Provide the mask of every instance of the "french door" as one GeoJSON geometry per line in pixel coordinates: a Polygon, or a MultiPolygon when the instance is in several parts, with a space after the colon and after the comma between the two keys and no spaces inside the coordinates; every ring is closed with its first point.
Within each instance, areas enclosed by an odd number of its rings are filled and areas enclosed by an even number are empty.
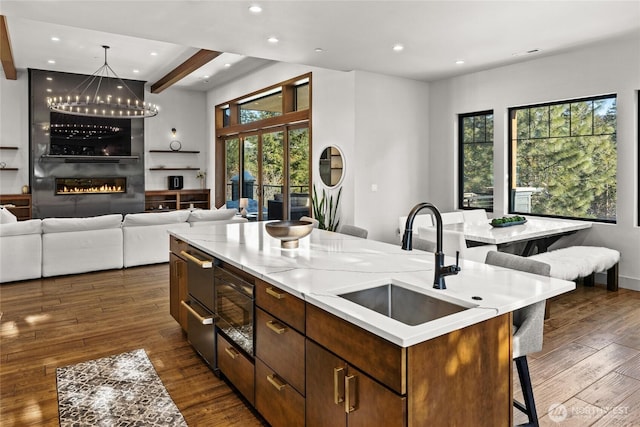
{"type": "Polygon", "coordinates": [[[245,214],[249,220],[298,219],[302,216],[311,216],[310,181],[310,147],[308,125],[277,127],[239,135],[225,139],[224,151],[225,159],[226,207],[246,210],[245,214]]]}

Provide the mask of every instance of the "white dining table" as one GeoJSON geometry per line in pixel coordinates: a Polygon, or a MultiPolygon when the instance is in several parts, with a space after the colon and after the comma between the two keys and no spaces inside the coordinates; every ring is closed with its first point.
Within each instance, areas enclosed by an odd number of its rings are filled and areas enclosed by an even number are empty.
{"type": "Polygon", "coordinates": [[[531,255],[534,247],[538,247],[538,252],[547,252],[548,246],[563,236],[574,233],[580,230],[588,229],[592,226],[591,222],[564,219],[538,218],[527,217],[526,223],[502,227],[493,227],[490,222],[472,223],[468,222],[444,225],[444,229],[464,232],[465,240],[472,244],[494,244],[498,247],[519,242],[527,242],[522,255],[526,256],[531,255]]]}

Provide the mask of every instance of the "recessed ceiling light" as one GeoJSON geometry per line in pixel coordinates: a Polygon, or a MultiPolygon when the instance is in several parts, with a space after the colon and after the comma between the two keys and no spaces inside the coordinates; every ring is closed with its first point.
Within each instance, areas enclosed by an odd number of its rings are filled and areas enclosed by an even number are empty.
{"type": "Polygon", "coordinates": [[[323,49],[318,47],[319,48],[315,48],[314,51],[317,53],[322,53],[324,50],[323,49]]]}
{"type": "Polygon", "coordinates": [[[124,87],[122,85],[118,85],[117,88],[117,89],[121,89],[124,87]]]}
{"type": "Polygon", "coordinates": [[[45,90],[50,93],[51,91],[52,93],[52,89],[48,88],[45,90]]]}
{"type": "Polygon", "coordinates": [[[465,62],[466,61],[459,59],[461,60],[457,60],[456,59],[455,64],[460,65],[464,64],[465,62]]]}
{"type": "Polygon", "coordinates": [[[226,63],[225,62],[224,67],[228,68],[231,67],[231,64],[229,63],[226,63]]]}
{"type": "Polygon", "coordinates": [[[46,77],[47,82],[48,81],[52,81],[54,79],[51,77],[46,77]]]}
{"type": "Polygon", "coordinates": [[[47,62],[50,64],[54,64],[57,62],[54,60],[48,60],[47,62]]]}
{"type": "Polygon", "coordinates": [[[156,56],[159,54],[156,52],[151,52],[150,55],[152,56],[156,56]]]}
{"type": "Polygon", "coordinates": [[[211,76],[208,75],[205,75],[204,74],[203,79],[207,79],[211,76]]]}
{"type": "Polygon", "coordinates": [[[56,41],[60,41],[59,37],[53,36],[51,37],[51,41],[58,42],[56,41]]]}
{"type": "Polygon", "coordinates": [[[249,11],[253,13],[258,13],[262,12],[262,7],[258,5],[252,5],[249,7],[249,11]]]}
{"type": "Polygon", "coordinates": [[[133,73],[139,73],[139,70],[137,69],[133,69],[133,73]]]}
{"type": "Polygon", "coordinates": [[[400,52],[400,51],[404,50],[404,46],[401,44],[395,44],[392,49],[396,52],[400,52]]]}
{"type": "Polygon", "coordinates": [[[279,42],[279,39],[277,37],[273,36],[272,36],[268,38],[268,42],[272,43],[274,44],[279,42]]]}

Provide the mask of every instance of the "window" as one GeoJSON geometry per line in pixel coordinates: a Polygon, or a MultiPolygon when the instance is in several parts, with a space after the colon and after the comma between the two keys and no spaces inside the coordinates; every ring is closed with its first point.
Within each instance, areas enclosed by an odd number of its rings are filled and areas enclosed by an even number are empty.
{"type": "Polygon", "coordinates": [[[616,133],[616,95],[597,97],[509,109],[510,161],[509,179],[510,183],[510,212],[610,222],[616,221],[616,184],[617,162],[616,133]]]}
{"type": "Polygon", "coordinates": [[[480,208],[493,212],[493,190],[494,186],[493,175],[493,111],[474,113],[459,115],[459,207],[464,208],[480,208]]]}
{"type": "Polygon", "coordinates": [[[309,191],[311,184],[311,142],[310,123],[311,75],[308,74],[253,93],[216,107],[216,207],[224,203],[227,207],[238,208],[244,204],[248,220],[285,219],[298,219],[302,216],[311,216],[311,203],[309,191]]]}

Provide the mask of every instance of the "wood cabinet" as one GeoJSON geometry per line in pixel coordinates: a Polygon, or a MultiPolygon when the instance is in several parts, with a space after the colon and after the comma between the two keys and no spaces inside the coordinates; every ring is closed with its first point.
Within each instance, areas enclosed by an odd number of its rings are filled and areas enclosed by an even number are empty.
{"type": "Polygon", "coordinates": [[[219,333],[217,335],[217,363],[220,370],[236,388],[252,405],[255,404],[255,392],[254,363],[219,333]]]}
{"type": "Polygon", "coordinates": [[[305,392],[306,388],[305,349],[305,305],[302,300],[291,294],[260,280],[256,280],[256,316],[255,320],[256,342],[256,408],[273,427],[305,425],[305,392]]]}
{"type": "Polygon", "coordinates": [[[181,251],[185,250],[189,247],[186,243],[174,237],[170,237],[170,244],[170,313],[186,333],[187,329],[187,309],[182,305],[182,301],[187,301],[188,297],[187,278],[187,261],[181,256],[181,251]]]}
{"type": "MultiPolygon", "coordinates": [[[[306,349],[307,378],[306,427],[325,426],[337,427],[341,426],[358,427],[382,426],[389,427],[396,426],[401,427],[407,425],[406,402],[406,397],[397,394],[377,382],[342,359],[333,354],[311,340],[307,340],[306,349]]],[[[351,338],[345,335],[344,339],[350,342],[351,338]]]]}
{"type": "Polygon", "coordinates": [[[210,189],[203,189],[201,190],[154,190],[145,192],[145,212],[151,212],[186,209],[192,208],[210,209],[210,189]]]}
{"type": "Polygon", "coordinates": [[[9,194],[5,195],[0,195],[0,205],[14,205],[6,208],[16,216],[18,220],[26,220],[31,219],[32,215],[32,203],[31,194],[9,194]]]}

